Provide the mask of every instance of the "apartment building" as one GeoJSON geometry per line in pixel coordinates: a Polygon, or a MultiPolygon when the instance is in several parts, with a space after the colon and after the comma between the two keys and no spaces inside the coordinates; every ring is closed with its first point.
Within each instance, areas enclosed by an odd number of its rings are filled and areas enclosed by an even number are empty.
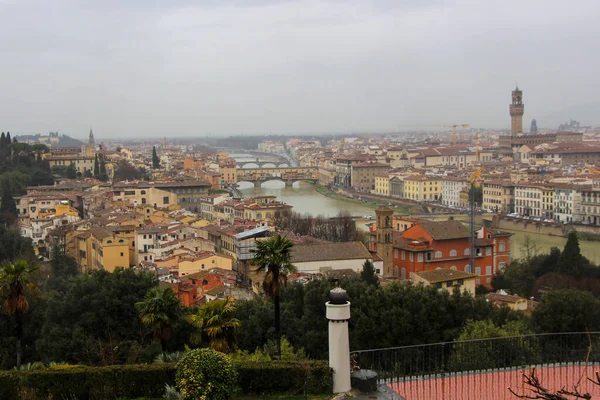
{"type": "Polygon", "coordinates": [[[442,178],[436,177],[429,177],[421,175],[412,175],[404,178],[404,198],[420,201],[438,201],[442,193],[442,178]]]}
{"type": "Polygon", "coordinates": [[[443,205],[456,207],[460,207],[460,193],[463,189],[468,188],[468,183],[465,178],[451,177],[445,177],[441,182],[442,190],[441,197],[443,205]]]}
{"type": "Polygon", "coordinates": [[[351,166],[351,184],[353,189],[357,191],[369,193],[375,189],[375,182],[376,176],[386,173],[389,169],[389,165],[375,162],[365,162],[361,163],[358,163],[351,166]]]}
{"type": "Polygon", "coordinates": [[[491,210],[498,213],[510,213],[514,212],[514,184],[509,181],[495,180],[487,180],[482,183],[483,199],[482,206],[484,209],[491,210]]]}
{"type": "Polygon", "coordinates": [[[581,212],[582,204],[582,190],[586,190],[586,187],[578,187],[574,185],[564,184],[554,184],[554,219],[558,222],[565,223],[580,222],[582,216],[581,212]]]}
{"type": "Polygon", "coordinates": [[[112,272],[117,268],[127,268],[130,266],[129,259],[129,240],[117,236],[105,228],[92,228],[72,237],[77,241],[76,250],[77,248],[76,259],[79,267],[82,272],[87,272],[102,269],[112,272]]]}

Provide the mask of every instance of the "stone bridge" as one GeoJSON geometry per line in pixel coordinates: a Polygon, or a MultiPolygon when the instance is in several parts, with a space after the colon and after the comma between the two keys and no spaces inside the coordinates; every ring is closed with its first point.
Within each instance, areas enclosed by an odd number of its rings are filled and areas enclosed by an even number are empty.
{"type": "Polygon", "coordinates": [[[270,181],[283,181],[288,186],[292,186],[294,182],[301,181],[318,181],[318,167],[283,167],[281,168],[269,168],[247,169],[239,169],[237,175],[237,181],[241,182],[245,181],[254,183],[255,187],[259,187],[263,182],[270,181]]]}
{"type": "Polygon", "coordinates": [[[236,167],[239,169],[246,169],[251,170],[249,169],[281,168],[285,168],[290,166],[286,161],[260,161],[259,162],[257,158],[255,161],[240,161],[236,162],[236,167]]]}

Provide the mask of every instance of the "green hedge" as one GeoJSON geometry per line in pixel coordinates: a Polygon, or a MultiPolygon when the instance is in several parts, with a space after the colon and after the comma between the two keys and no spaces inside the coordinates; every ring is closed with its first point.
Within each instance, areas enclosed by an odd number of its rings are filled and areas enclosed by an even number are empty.
{"type": "MultiPolygon", "coordinates": [[[[62,367],[27,372],[9,371],[0,371],[0,400],[72,399],[85,400],[150,397],[160,398],[164,393],[165,383],[174,386],[176,369],[175,364],[160,363],[145,365],[119,365],[100,367],[74,366],[62,367]]],[[[332,371],[324,361],[279,362],[275,361],[257,362],[236,361],[234,365],[238,373],[238,385],[241,393],[304,393],[319,394],[331,392],[332,371]]]]}
{"type": "Polygon", "coordinates": [[[254,362],[242,361],[236,363],[236,368],[238,372],[238,383],[243,393],[280,393],[284,392],[297,393],[308,393],[315,394],[330,393],[332,390],[332,372],[326,361],[304,361],[292,362],[274,361],[254,362]]]}

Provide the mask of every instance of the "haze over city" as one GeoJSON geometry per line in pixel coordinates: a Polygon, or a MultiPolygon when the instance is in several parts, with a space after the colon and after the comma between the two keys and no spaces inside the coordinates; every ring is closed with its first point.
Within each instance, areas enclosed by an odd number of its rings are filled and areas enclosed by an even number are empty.
{"type": "Polygon", "coordinates": [[[509,91],[517,82],[526,93],[525,122],[537,117],[540,127],[553,127],[571,117],[590,125],[599,124],[597,94],[600,88],[595,69],[599,62],[596,47],[600,29],[597,23],[600,7],[599,1],[510,1],[494,2],[464,1],[274,1],[196,2],[181,1],[152,5],[142,1],[82,3],[62,0],[46,2],[2,0],[0,4],[2,43],[3,73],[0,77],[0,116],[4,129],[23,134],[55,130],[78,137],[86,135],[91,125],[100,137],[141,137],[211,135],[257,133],[383,132],[467,121],[473,127],[508,128],[509,91]]]}

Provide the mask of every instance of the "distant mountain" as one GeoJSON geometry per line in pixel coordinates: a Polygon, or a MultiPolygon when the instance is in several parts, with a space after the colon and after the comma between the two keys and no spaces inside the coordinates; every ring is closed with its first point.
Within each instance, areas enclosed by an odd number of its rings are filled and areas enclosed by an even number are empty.
{"type": "Polygon", "coordinates": [[[37,142],[48,145],[52,147],[79,147],[85,144],[85,143],[77,139],[71,137],[67,135],[58,133],[51,132],[46,135],[37,134],[33,135],[18,135],[14,137],[21,142],[28,142],[33,143],[37,142]]]}
{"type": "Polygon", "coordinates": [[[557,129],[560,124],[568,123],[572,119],[580,122],[581,126],[590,126],[595,127],[600,126],[600,102],[593,102],[584,104],[570,106],[556,111],[548,115],[537,118],[537,123],[539,127],[550,128],[557,129]]]}

